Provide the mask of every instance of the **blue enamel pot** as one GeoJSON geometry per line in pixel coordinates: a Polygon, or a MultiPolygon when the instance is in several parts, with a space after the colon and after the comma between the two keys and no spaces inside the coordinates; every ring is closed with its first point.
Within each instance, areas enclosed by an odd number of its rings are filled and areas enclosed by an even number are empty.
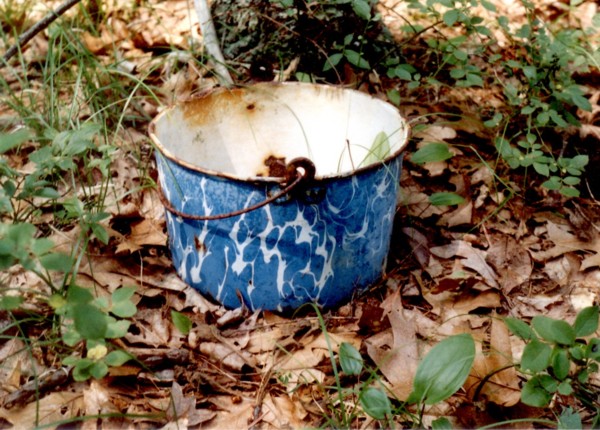
{"type": "Polygon", "coordinates": [[[260,309],[285,312],[313,302],[324,308],[337,307],[382,278],[389,248],[403,151],[408,140],[409,126],[392,105],[361,92],[329,86],[302,83],[268,84],[233,89],[220,89],[162,111],[150,124],[150,136],[155,146],[160,190],[165,207],[170,249],[174,266],[182,279],[205,295],[230,308],[245,306],[252,310],[260,309]]]}

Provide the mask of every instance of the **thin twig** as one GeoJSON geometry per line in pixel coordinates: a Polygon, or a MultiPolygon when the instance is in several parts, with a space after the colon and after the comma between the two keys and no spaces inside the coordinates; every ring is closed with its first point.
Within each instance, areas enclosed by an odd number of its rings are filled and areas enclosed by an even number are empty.
{"type": "Polygon", "coordinates": [[[225,64],[225,60],[220,48],[218,38],[210,12],[207,0],[194,0],[195,7],[199,22],[204,44],[206,51],[215,61],[215,71],[221,84],[226,87],[232,87],[234,82],[225,64]]]}
{"type": "Polygon", "coordinates": [[[9,48],[4,55],[2,63],[0,63],[0,68],[5,66],[10,58],[11,58],[20,50],[34,37],[49,26],[54,21],[75,5],[82,0],[67,0],[59,6],[56,10],[52,11],[22,34],[16,43],[9,48]]]}

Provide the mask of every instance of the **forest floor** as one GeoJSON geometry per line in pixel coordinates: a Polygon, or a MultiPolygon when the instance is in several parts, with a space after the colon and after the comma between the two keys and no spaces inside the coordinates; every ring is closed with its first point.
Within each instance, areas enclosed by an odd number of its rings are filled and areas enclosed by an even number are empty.
{"type": "MultiPolygon", "coordinates": [[[[583,127],[569,131],[571,140],[586,146],[592,160],[583,181],[581,197],[569,199],[542,187],[539,178],[509,169],[497,156],[492,134],[480,118],[481,106],[501,109],[503,96],[480,89],[448,88],[413,92],[402,99],[399,110],[412,125],[426,125],[413,133],[406,153],[387,273],[383,281],[344,306],[322,315],[326,332],[313,309],[297,317],[222,308],[184,284],[173,270],[168,249],[163,207],[151,182],[156,173],[147,131],[148,121],[166,107],[214,87],[218,82],[185,53],[190,40],[201,40],[193,6],[184,0],[152,1],[132,7],[116,1],[103,11],[108,17],[94,34],[81,32],[81,40],[93,55],[108,59],[120,54],[126,71],[157,90],[158,100],[147,96],[132,108],[142,111],[141,120],[121,125],[115,132],[116,152],[112,155],[110,189],[105,200],[107,243],[93,240],[79,267],[75,283],[106,296],[122,286],[135,286],[136,313],[127,334],[113,343],[138,358],[111,369],[105,378],[74,382],[59,363],[64,350],[47,346],[53,334],[48,323],[23,323],[18,336],[13,329],[23,314],[1,312],[0,323],[5,333],[0,340],[0,428],[183,428],[297,428],[333,426],[327,419],[341,409],[330,353],[336,355],[342,341],[355,346],[373,372],[359,377],[343,376],[341,386],[356,393],[345,397],[345,409],[353,414],[352,427],[369,428],[380,425],[360,410],[358,395],[364,381],[375,376],[399,405],[410,393],[418,362],[433,345],[453,334],[470,333],[476,341],[477,353],[473,369],[462,389],[445,401],[400,415],[394,423],[399,427],[412,425],[410,417],[422,413],[422,425],[428,426],[439,417],[449,417],[455,428],[473,428],[507,420],[553,418],[553,410],[526,406],[520,400],[523,379],[515,367],[507,367],[480,385],[486,374],[518,361],[526,343],[510,333],[499,317],[510,316],[527,321],[539,314],[573,323],[579,310],[598,304],[600,287],[599,183],[594,168],[600,136],[598,71],[580,82],[593,107],[592,112],[577,111],[583,127]],[[411,162],[411,154],[429,142],[447,143],[454,156],[448,160],[419,164],[411,162]],[[428,196],[448,190],[465,198],[458,206],[433,206],[428,196]],[[173,324],[172,311],[181,313],[193,323],[186,335],[173,324]],[[181,49],[157,65],[156,56],[172,45],[181,49]],[[446,113],[461,114],[448,120],[446,113]]],[[[359,89],[384,99],[393,82],[369,74],[347,77],[347,87],[357,82],[359,89]]],[[[33,292],[47,288],[37,276],[15,265],[6,272],[11,287],[33,292]]],[[[59,250],[70,251],[80,238],[81,228],[55,225],[47,232],[59,250]]],[[[47,33],[41,33],[23,53],[29,63],[39,62],[48,52],[47,33]]],[[[386,1],[382,10],[386,26],[399,33],[397,2],[386,1]]],[[[524,19],[517,3],[495,2],[513,23],[524,19]]],[[[0,104],[0,125],[15,124],[17,113],[0,104]]],[[[584,1],[577,11],[581,20],[597,14],[597,5],[584,1]]],[[[32,167],[17,153],[4,156],[15,167],[24,171],[32,167]]],[[[541,13],[552,14],[561,2],[539,0],[541,13]]],[[[48,314],[47,305],[35,301],[25,310],[48,314]]],[[[20,83],[4,68],[1,75],[15,89],[20,83]]],[[[570,404],[567,397],[554,399],[553,408],[570,404]]],[[[511,427],[530,428],[532,423],[515,421],[511,427]]],[[[600,376],[593,375],[591,385],[600,386],[600,376]]],[[[590,410],[579,409],[584,421],[590,410]]],[[[35,11],[45,12],[46,8],[36,4],[35,11]]],[[[39,70],[30,69],[31,81],[39,70]]]]}

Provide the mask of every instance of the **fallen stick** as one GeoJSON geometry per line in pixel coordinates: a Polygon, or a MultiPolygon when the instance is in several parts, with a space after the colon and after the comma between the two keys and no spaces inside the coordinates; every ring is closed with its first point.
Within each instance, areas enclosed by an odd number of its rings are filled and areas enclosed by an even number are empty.
{"type": "Polygon", "coordinates": [[[0,63],[0,68],[5,67],[9,59],[11,58],[21,49],[34,37],[40,32],[47,28],[50,24],[62,15],[73,6],[82,0],[67,0],[59,6],[56,10],[52,11],[22,34],[18,39],[16,43],[9,48],[4,55],[2,63],[0,63]]]}
{"type": "Polygon", "coordinates": [[[195,7],[199,22],[204,44],[206,51],[215,61],[215,69],[217,77],[222,85],[229,88],[233,86],[233,80],[225,64],[225,60],[221,51],[217,35],[211,15],[207,0],[194,0],[195,7]]]}

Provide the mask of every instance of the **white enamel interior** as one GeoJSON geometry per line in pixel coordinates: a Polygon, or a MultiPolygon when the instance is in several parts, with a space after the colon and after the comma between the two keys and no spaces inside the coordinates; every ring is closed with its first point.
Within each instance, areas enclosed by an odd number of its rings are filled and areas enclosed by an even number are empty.
{"type": "Polygon", "coordinates": [[[311,158],[316,167],[317,177],[327,177],[348,173],[366,165],[362,162],[368,154],[377,135],[383,131],[387,136],[390,151],[388,156],[397,154],[407,143],[409,129],[398,111],[391,105],[361,92],[328,86],[296,83],[282,84],[261,84],[243,89],[217,91],[205,96],[166,110],[153,121],[152,139],[164,153],[190,166],[243,179],[268,175],[264,162],[269,156],[282,157],[287,161],[297,157],[311,158]]]}

